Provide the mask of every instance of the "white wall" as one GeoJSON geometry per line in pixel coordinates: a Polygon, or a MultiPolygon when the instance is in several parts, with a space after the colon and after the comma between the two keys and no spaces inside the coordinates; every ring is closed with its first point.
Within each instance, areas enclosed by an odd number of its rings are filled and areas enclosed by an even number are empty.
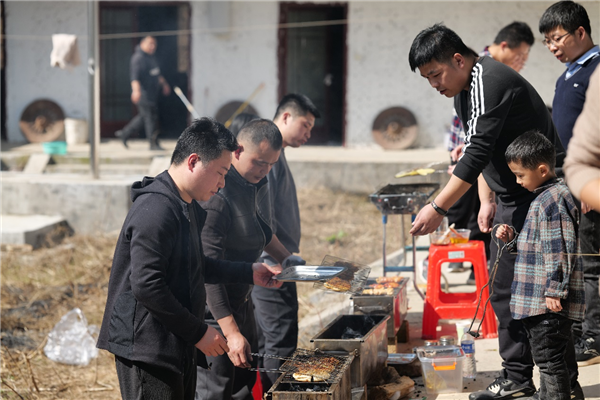
{"type": "Polygon", "coordinates": [[[200,114],[214,116],[221,106],[232,100],[245,101],[261,82],[266,85],[251,102],[261,117],[272,118],[278,102],[277,33],[276,27],[279,16],[279,4],[275,2],[240,2],[229,3],[219,10],[206,2],[192,2],[191,30],[209,29],[223,26],[222,21],[227,24],[227,18],[216,17],[222,12],[228,13],[230,26],[226,34],[204,33],[195,33],[192,38],[192,81],[193,103],[200,114]],[[212,16],[213,22],[209,22],[212,16]]]}
{"type": "MultiPolygon", "coordinates": [[[[465,43],[477,51],[492,43],[496,34],[502,27],[515,20],[523,21],[529,24],[536,38],[526,67],[522,72],[549,105],[552,101],[555,81],[565,68],[541,43],[542,36],[538,31],[538,22],[545,9],[555,1],[503,2],[477,1],[464,2],[353,2],[349,3],[347,102],[347,145],[354,146],[371,143],[371,127],[374,119],[380,111],[391,106],[404,106],[415,114],[420,127],[419,146],[424,147],[443,147],[444,134],[451,120],[452,101],[438,94],[418,73],[411,73],[408,63],[408,53],[413,39],[423,29],[441,21],[459,34],[465,43]]],[[[599,2],[582,2],[591,19],[592,35],[595,43],[599,43],[600,20],[599,2]]]]}
{"type": "Polygon", "coordinates": [[[50,67],[50,56],[52,49],[52,33],[62,33],[87,35],[87,2],[77,1],[62,2],[58,1],[39,2],[5,1],[6,42],[6,110],[7,138],[10,143],[27,142],[19,128],[19,121],[22,111],[33,101],[39,99],[50,99],[61,107],[66,117],[87,119],[88,111],[87,36],[78,40],[82,64],[71,71],[50,67]]]}

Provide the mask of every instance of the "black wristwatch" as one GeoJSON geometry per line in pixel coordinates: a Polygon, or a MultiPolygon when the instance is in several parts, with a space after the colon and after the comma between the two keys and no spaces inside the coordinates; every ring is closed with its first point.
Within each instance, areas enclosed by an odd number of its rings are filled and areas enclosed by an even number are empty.
{"type": "Polygon", "coordinates": [[[437,213],[443,216],[445,216],[447,215],[448,211],[441,208],[432,200],[430,204],[437,213]]]}

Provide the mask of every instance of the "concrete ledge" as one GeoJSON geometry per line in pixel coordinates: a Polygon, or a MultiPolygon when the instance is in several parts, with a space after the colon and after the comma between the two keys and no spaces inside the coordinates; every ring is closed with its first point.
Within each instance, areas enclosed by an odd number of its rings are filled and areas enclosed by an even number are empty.
{"type": "Polygon", "coordinates": [[[139,180],[141,176],[129,177],[123,177],[119,179],[107,179],[93,180],[90,176],[73,174],[43,174],[29,175],[21,173],[14,173],[2,172],[0,176],[2,180],[2,213],[12,215],[61,215],[77,233],[89,234],[119,230],[131,206],[130,195],[130,187],[135,180],[139,180]]]}
{"type": "Polygon", "coordinates": [[[2,232],[0,241],[2,244],[25,245],[30,245],[35,249],[43,246],[48,240],[52,242],[58,242],[65,236],[69,235],[72,231],[65,220],[62,216],[32,215],[25,216],[9,215],[1,215],[1,228],[2,232]],[[49,237],[52,233],[54,237],[49,237]]]}

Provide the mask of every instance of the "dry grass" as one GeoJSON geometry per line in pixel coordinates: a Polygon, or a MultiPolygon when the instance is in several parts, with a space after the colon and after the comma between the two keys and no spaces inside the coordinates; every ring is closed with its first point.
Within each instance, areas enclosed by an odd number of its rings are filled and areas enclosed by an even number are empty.
{"type": "MultiPolygon", "coordinates": [[[[1,350],[0,397],[4,399],[120,399],[113,356],[104,351],[86,367],[75,367],[52,362],[42,354],[46,336],[63,314],[76,307],[81,309],[90,324],[100,325],[105,303],[110,269],[116,236],[98,236],[90,237],[74,236],[64,240],[59,246],[30,251],[15,248],[2,251],[1,322],[2,345],[1,350]]],[[[381,216],[365,195],[360,196],[333,192],[326,189],[298,191],[302,221],[301,255],[311,264],[318,264],[327,254],[366,264],[381,257],[381,216]]],[[[398,217],[392,217],[388,226],[388,252],[398,248],[400,239],[398,217]]],[[[299,290],[305,292],[312,289],[312,285],[302,284],[299,290]]]]}

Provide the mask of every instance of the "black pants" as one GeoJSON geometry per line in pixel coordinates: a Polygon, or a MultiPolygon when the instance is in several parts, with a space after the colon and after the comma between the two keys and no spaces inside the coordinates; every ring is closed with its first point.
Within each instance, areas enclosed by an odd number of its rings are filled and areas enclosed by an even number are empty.
{"type": "MultiPolygon", "coordinates": [[[[227,400],[231,399],[238,400],[252,400],[252,390],[256,381],[256,372],[243,368],[238,368],[233,365],[227,354],[215,357],[206,356],[207,361],[210,366],[210,370],[198,367],[197,373],[196,400],[205,400],[220,399],[227,400]]],[[[247,339],[251,347],[252,352],[257,352],[258,348],[256,336],[256,327],[252,302],[250,299],[237,310],[233,314],[241,334],[247,339]]],[[[222,331],[215,320],[211,320],[207,319],[205,322],[214,327],[222,334],[222,331]]],[[[256,358],[250,363],[254,367],[258,366],[256,358]]]]}
{"type": "MultiPolygon", "coordinates": [[[[290,356],[296,350],[298,339],[298,305],[296,283],[285,282],[280,289],[266,288],[254,286],[252,293],[252,299],[254,303],[258,335],[259,353],[278,355],[284,357],[290,356]]],[[[268,391],[280,374],[260,372],[264,392],[268,391]]],[[[284,361],[270,358],[260,358],[259,366],[269,369],[278,369],[284,361]]]]}
{"type": "Polygon", "coordinates": [[[152,142],[155,141],[159,134],[158,127],[158,108],[156,104],[139,103],[137,104],[138,114],[122,129],[125,138],[130,138],[133,134],[138,133],[144,128],[146,137],[152,142]]]}
{"type": "MultiPolygon", "coordinates": [[[[600,335],[600,299],[599,292],[600,260],[600,256],[582,256],[583,271],[584,275],[586,309],[583,323],[577,321],[573,325],[573,331],[576,342],[579,339],[586,339],[591,337],[597,340],[600,335]]],[[[590,212],[581,216],[579,230],[579,234],[581,250],[582,254],[598,254],[600,246],[600,213],[591,210],[590,212]]]]}
{"type": "Polygon", "coordinates": [[[571,400],[571,388],[575,388],[577,382],[578,372],[572,333],[572,321],[561,315],[552,313],[548,313],[523,319],[522,321],[527,331],[530,341],[534,360],[540,371],[540,399],[549,400],[571,400]]]}
{"type": "Polygon", "coordinates": [[[147,364],[133,361],[119,357],[115,357],[117,375],[123,400],[194,400],[196,381],[196,367],[195,350],[189,353],[184,361],[184,374],[179,374],[172,371],[147,364]]]}
{"type": "MultiPolygon", "coordinates": [[[[505,371],[505,377],[517,383],[524,383],[533,377],[533,362],[530,345],[525,328],[520,320],[514,320],[510,311],[511,287],[514,276],[514,266],[517,256],[506,250],[501,254],[495,278],[493,284],[491,296],[491,303],[498,320],[498,330],[499,352],[503,360],[502,365],[505,371]]],[[[522,229],[529,207],[530,201],[518,206],[508,206],[499,201],[494,224],[507,224],[513,226],[519,233],[522,229]]],[[[497,243],[492,239],[490,247],[491,252],[490,265],[490,276],[492,276],[497,254],[497,243]]]]}
{"type": "Polygon", "coordinates": [[[471,231],[469,239],[483,241],[485,246],[488,261],[490,257],[489,248],[491,237],[489,233],[484,233],[480,231],[477,219],[480,207],[480,201],[478,192],[477,180],[472,186],[448,211],[447,215],[449,224],[454,223],[456,229],[470,229],[471,231]]]}

